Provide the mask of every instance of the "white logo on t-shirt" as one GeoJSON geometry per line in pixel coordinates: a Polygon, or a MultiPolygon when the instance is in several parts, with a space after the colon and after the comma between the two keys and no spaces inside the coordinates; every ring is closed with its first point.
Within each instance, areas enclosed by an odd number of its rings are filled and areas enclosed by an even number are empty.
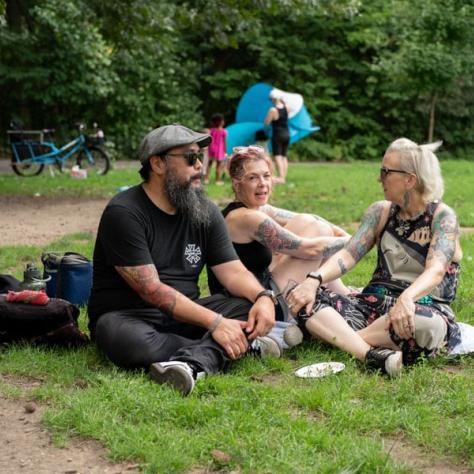
{"type": "Polygon", "coordinates": [[[186,259],[192,264],[197,264],[201,259],[201,250],[199,246],[195,244],[189,244],[186,246],[185,253],[186,259]]]}

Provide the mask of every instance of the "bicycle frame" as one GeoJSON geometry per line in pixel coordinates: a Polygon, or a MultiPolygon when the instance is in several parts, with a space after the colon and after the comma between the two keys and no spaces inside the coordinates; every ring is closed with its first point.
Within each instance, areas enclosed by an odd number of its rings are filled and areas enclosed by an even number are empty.
{"type": "Polygon", "coordinates": [[[37,164],[48,165],[53,165],[62,164],[82,149],[85,153],[89,162],[93,163],[93,158],[86,144],[85,136],[82,133],[80,136],[58,149],[53,142],[41,141],[34,141],[24,140],[11,144],[12,151],[16,162],[23,165],[37,164]],[[18,144],[27,147],[31,158],[21,159],[16,148],[18,144]],[[34,146],[38,146],[38,145],[52,149],[49,153],[35,154],[34,146]]]}

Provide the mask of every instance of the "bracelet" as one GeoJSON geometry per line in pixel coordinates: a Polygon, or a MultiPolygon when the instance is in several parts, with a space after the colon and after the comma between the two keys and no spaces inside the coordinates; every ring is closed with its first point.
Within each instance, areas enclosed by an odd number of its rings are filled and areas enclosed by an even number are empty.
{"type": "Polygon", "coordinates": [[[211,334],[216,330],[220,323],[223,318],[223,315],[221,314],[217,314],[213,322],[208,330],[211,334]]]}
{"type": "Polygon", "coordinates": [[[311,272],[306,275],[306,278],[311,278],[315,279],[319,281],[320,285],[322,285],[323,281],[321,274],[315,272],[311,272]]]}

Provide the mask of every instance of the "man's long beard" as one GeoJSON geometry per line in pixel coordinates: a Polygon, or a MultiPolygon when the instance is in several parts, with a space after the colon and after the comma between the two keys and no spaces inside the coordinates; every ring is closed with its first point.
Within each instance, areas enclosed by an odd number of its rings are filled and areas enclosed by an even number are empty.
{"type": "Polygon", "coordinates": [[[202,225],[207,226],[210,222],[210,215],[209,200],[204,191],[201,187],[196,188],[191,186],[191,180],[182,184],[172,172],[168,172],[165,181],[165,190],[169,199],[171,204],[190,221],[192,225],[198,227],[202,225]]]}

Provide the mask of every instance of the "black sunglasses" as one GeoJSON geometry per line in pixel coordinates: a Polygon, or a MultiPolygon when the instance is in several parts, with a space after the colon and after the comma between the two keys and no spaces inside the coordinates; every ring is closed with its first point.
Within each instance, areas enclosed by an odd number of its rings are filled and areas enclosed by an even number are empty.
{"type": "Polygon", "coordinates": [[[189,151],[182,153],[169,153],[164,156],[180,156],[184,157],[187,161],[188,166],[193,166],[196,164],[197,160],[203,161],[204,154],[202,152],[189,151]]]}
{"type": "Polygon", "coordinates": [[[391,169],[385,167],[381,167],[383,168],[380,168],[380,177],[382,180],[386,178],[389,174],[390,173],[410,174],[409,172],[401,170],[391,169]]]}

